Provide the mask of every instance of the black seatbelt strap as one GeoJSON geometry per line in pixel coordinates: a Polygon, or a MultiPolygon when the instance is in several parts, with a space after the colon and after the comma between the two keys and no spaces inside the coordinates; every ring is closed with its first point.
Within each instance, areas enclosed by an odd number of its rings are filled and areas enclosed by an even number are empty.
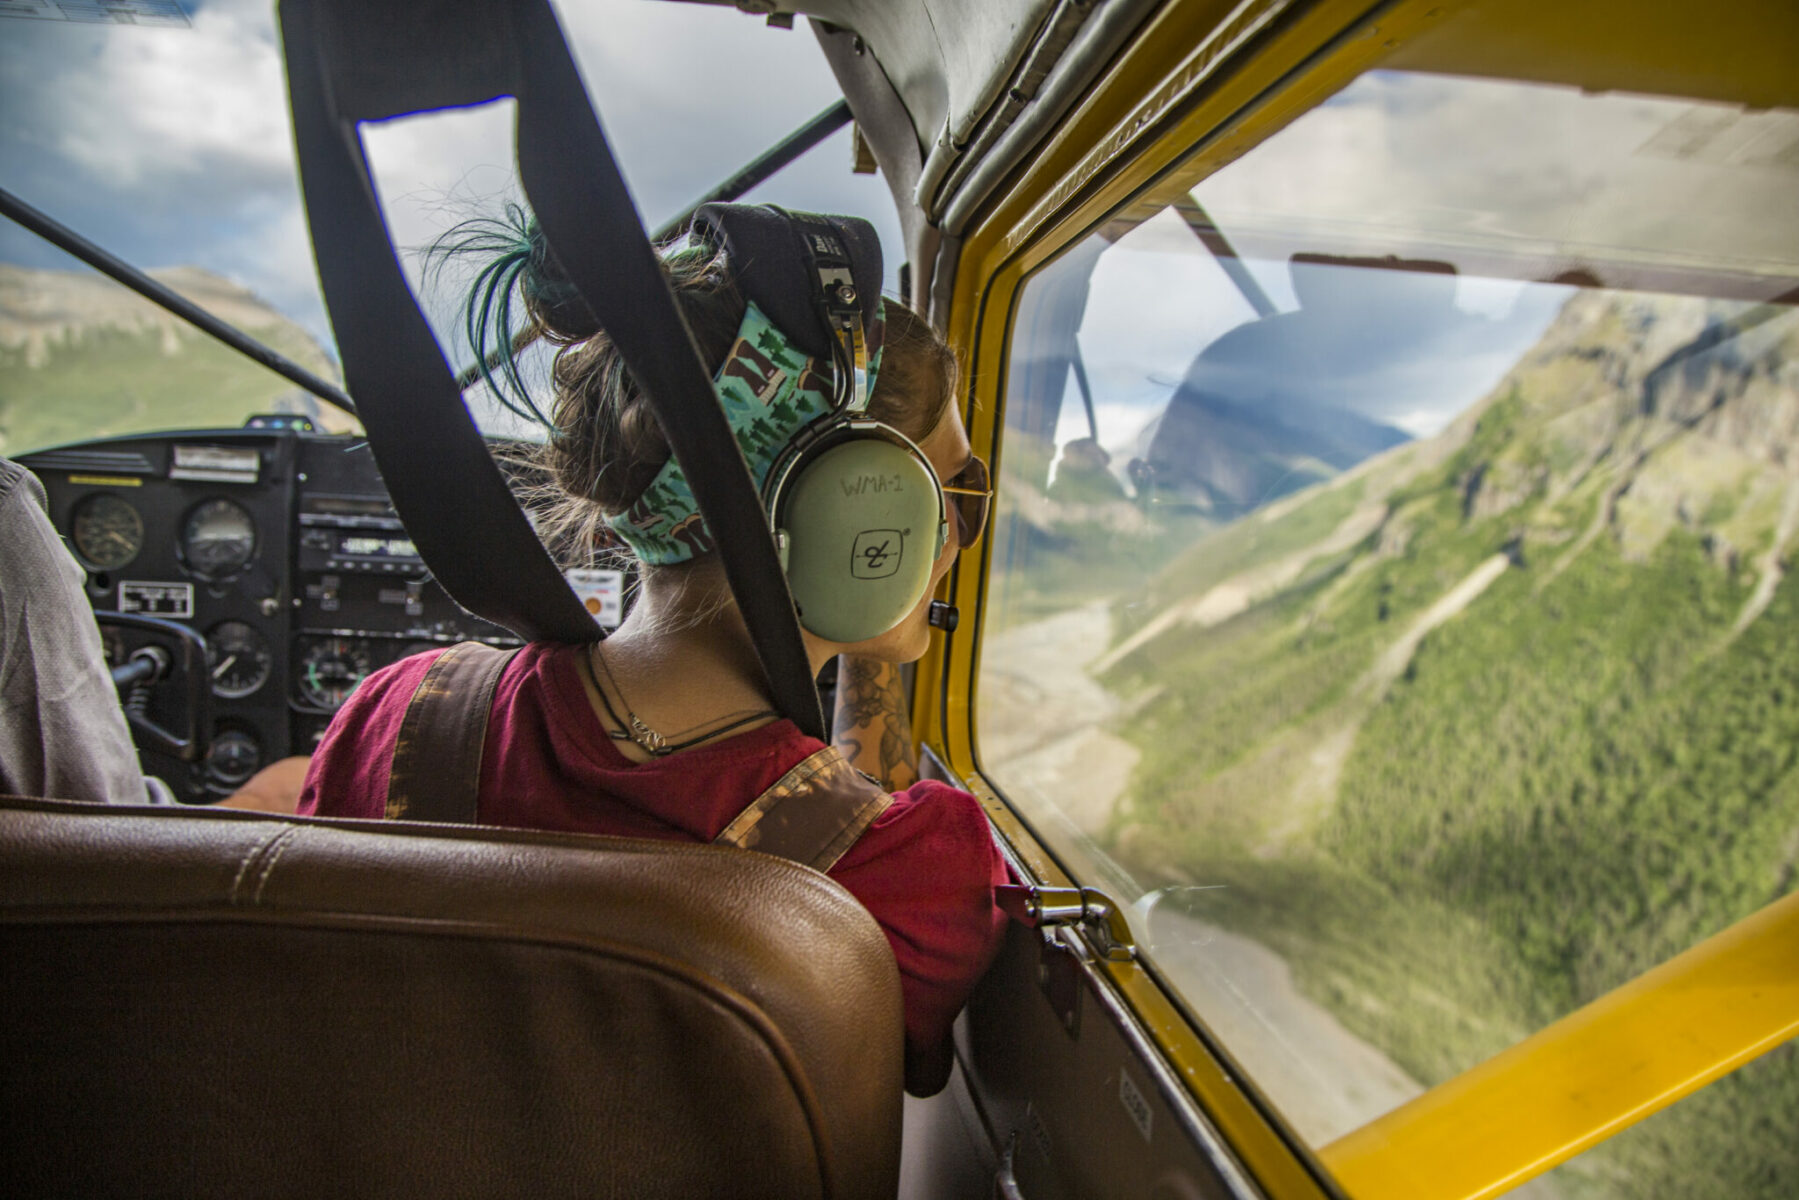
{"type": "Polygon", "coordinates": [[[347,382],[390,496],[420,553],[448,594],[467,609],[532,640],[592,641],[600,632],[530,528],[467,411],[449,368],[409,288],[379,210],[355,122],[495,96],[493,87],[465,92],[443,86],[462,75],[455,53],[430,61],[443,37],[426,37],[411,54],[390,43],[408,19],[461,26],[468,36],[496,30],[502,13],[467,4],[361,5],[289,1],[280,10],[301,179],[321,283],[347,382]],[[392,93],[392,104],[370,90],[376,85],[392,93]]]}
{"type": "Polygon", "coordinates": [[[822,741],[825,723],[798,621],[753,482],[654,253],[547,0],[420,0],[407,4],[369,4],[364,0],[282,0],[280,11],[303,189],[324,291],[349,384],[396,507],[428,564],[458,603],[529,638],[586,642],[599,634],[529,527],[466,412],[456,382],[408,288],[379,212],[356,123],[515,96],[520,180],[546,240],[575,287],[603,325],[647,399],[716,539],[723,566],[780,712],[822,741]]]}

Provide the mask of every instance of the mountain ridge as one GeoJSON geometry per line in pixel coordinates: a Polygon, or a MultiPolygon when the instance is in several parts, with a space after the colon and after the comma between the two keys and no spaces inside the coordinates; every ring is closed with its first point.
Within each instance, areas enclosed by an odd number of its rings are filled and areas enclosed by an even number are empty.
{"type": "MultiPolygon", "coordinates": [[[[1799,598],[1790,571],[1799,519],[1799,318],[1689,298],[1578,293],[1493,390],[1436,437],[1372,456],[1352,471],[1198,539],[1151,583],[1156,602],[1120,616],[1106,683],[1121,692],[1141,761],[1111,826],[1109,852],[1151,882],[1202,883],[1198,916],[1249,932],[1292,961],[1305,990],[1427,1085],[1447,1078],[1792,890],[1799,816],[1799,598]]],[[[1584,1190],[1605,1174],[1697,1195],[1734,1135],[1713,1135],[1763,1113],[1799,1120],[1791,1052],[1708,1088],[1663,1121],[1609,1143],[1572,1169],[1584,1190]]],[[[1758,1145],[1742,1170],[1782,1171],[1785,1151],[1758,1145]]],[[[1780,1195],[1743,1174],[1720,1195],[1780,1195]]]]}
{"type": "MultiPolygon", "coordinates": [[[[1281,955],[1304,993],[1425,1086],[1443,1081],[1794,889],[1799,848],[1799,584],[1790,570],[1799,542],[1799,310],[1679,297],[1580,291],[1485,395],[1436,435],[1390,448],[1225,524],[1193,519],[1135,535],[1096,524],[1097,510],[1035,497],[1027,527],[1025,595],[1052,598],[1066,578],[1097,581],[1067,598],[1110,604],[1111,644],[1089,668],[1113,714],[1085,735],[1118,737],[1131,770],[1107,819],[1090,817],[1097,851],[1194,920],[1240,932],[1281,955]]],[[[1789,1196],[1799,1163],[1791,1146],[1738,1131],[1799,1126],[1799,1046],[1787,1046],[1556,1172],[1571,1194],[1789,1196]]]]}
{"type": "MultiPolygon", "coordinates": [[[[321,428],[338,431],[355,428],[353,419],[151,302],[98,273],[36,269],[0,263],[0,451],[14,454],[66,441],[163,428],[234,427],[255,412],[291,412],[308,416],[321,428]]],[[[323,378],[336,379],[339,371],[327,352],[306,330],[237,283],[198,267],[182,266],[149,273],[195,303],[323,378]]]]}
{"type": "MultiPolygon", "coordinates": [[[[158,333],[165,353],[174,354],[180,348],[173,335],[193,330],[187,322],[99,273],[30,268],[0,262],[0,349],[25,350],[28,367],[46,366],[53,347],[91,332],[158,333]]],[[[309,347],[302,364],[313,370],[332,371],[330,355],[295,323],[240,284],[203,268],[186,265],[148,270],[146,274],[228,323],[246,330],[273,328],[300,331],[309,347]]]]}

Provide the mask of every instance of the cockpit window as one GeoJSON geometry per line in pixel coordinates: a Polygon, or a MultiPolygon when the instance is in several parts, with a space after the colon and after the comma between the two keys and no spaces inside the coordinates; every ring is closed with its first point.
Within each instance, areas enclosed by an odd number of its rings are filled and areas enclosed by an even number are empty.
{"type": "MultiPolygon", "coordinates": [[[[178,428],[237,428],[257,414],[300,414],[324,431],[357,430],[355,419],[108,278],[69,261],[71,268],[26,268],[0,262],[0,453],[12,456],[49,446],[107,436],[178,428]]],[[[240,284],[203,268],[182,267],[153,272],[153,277],[319,377],[336,383],[337,367],[315,336],[299,323],[240,284]]]]}
{"type": "MultiPolygon", "coordinates": [[[[1200,189],[1200,198],[1246,256],[1284,258],[1290,244],[1327,246],[1334,252],[1451,259],[1462,275],[1543,278],[1605,267],[1611,287],[1627,272],[1641,290],[1675,291],[1687,271],[1699,281],[1734,273],[1769,282],[1799,276],[1799,243],[1788,195],[1799,158],[1799,113],[1662,97],[1402,71],[1373,71],[1280,134],[1255,160],[1216,175],[1200,189]]],[[[1749,298],[1766,298],[1750,283],[1749,298]]]]}
{"type": "MultiPolygon", "coordinates": [[[[134,24],[0,18],[0,153],[7,189],[140,268],[152,271],[317,373],[335,380],[335,351],[306,237],[273,5],[263,0],[215,0],[185,7],[186,23],[134,24]]],[[[240,424],[254,412],[315,409],[285,382],[161,314],[11,222],[0,221],[0,452],[13,456],[59,442],[141,431],[240,424]]],[[[841,96],[812,35],[702,6],[586,0],[559,13],[646,222],[658,225],[841,96]]],[[[383,199],[402,250],[420,247],[460,219],[496,211],[511,185],[511,140],[504,107],[496,104],[474,143],[445,138],[468,123],[419,121],[376,133],[383,199]]],[[[888,251],[889,284],[903,256],[892,200],[883,179],[851,173],[847,129],[745,197],[813,210],[862,214],[875,221],[888,251]]],[[[475,391],[470,404],[486,431],[507,437],[530,433],[475,391]]],[[[469,365],[434,295],[427,306],[454,365],[469,365]]],[[[324,427],[346,427],[322,404],[324,427]]]]}
{"type": "MultiPolygon", "coordinates": [[[[1799,587],[1789,569],[1799,538],[1799,224],[1792,205],[1799,113],[1388,70],[1370,74],[1209,178],[1197,166],[1101,227],[1027,282],[1014,315],[977,699],[980,766],[1077,876],[1126,900],[1149,960],[1305,1140],[1319,1148],[1737,921],[1799,885],[1799,587]]],[[[1751,1193],[1791,1152],[1772,1131],[1797,1122],[1791,1045],[1562,1168],[1579,1195],[1751,1193]]]]}

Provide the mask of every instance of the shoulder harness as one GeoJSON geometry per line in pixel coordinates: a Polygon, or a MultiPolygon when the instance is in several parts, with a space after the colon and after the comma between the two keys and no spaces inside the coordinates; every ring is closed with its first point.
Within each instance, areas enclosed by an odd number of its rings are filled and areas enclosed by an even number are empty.
{"type": "MultiPolygon", "coordinates": [[[[501,673],[517,652],[466,641],[451,648],[433,662],[411,697],[393,752],[385,818],[457,824],[476,824],[482,753],[494,695],[501,673]]],[[[754,800],[714,839],[714,844],[756,850],[827,872],[892,802],[892,796],[850,764],[834,746],[826,746],[797,764],[754,800]]]]}

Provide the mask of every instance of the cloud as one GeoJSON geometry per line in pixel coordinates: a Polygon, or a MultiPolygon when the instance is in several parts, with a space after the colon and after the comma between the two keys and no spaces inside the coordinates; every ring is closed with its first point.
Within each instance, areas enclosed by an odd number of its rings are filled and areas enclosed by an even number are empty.
{"type": "Polygon", "coordinates": [[[1104,253],[1094,268],[1089,300],[1081,328],[1082,343],[1089,371],[1104,371],[1114,364],[1134,369],[1142,377],[1179,377],[1195,354],[1230,329],[1254,317],[1255,312],[1196,237],[1171,210],[1165,210],[1130,233],[1104,253]]]}
{"type": "Polygon", "coordinates": [[[267,6],[210,4],[194,12],[192,30],[129,30],[102,40],[92,62],[60,75],[59,106],[65,114],[56,141],[69,162],[106,184],[123,190],[183,178],[252,189],[280,184],[292,175],[291,132],[285,102],[285,84],[267,6]]]}
{"type": "MultiPolygon", "coordinates": [[[[561,13],[570,42],[646,227],[656,228],[780,138],[838,99],[837,89],[809,30],[780,31],[715,8],[675,4],[627,4],[574,8],[561,13]]],[[[408,276],[454,361],[470,356],[458,329],[457,306],[472,271],[454,266],[426,282],[418,252],[463,220],[498,215],[506,201],[522,201],[512,160],[514,104],[504,101],[474,108],[445,111],[364,127],[363,136],[395,243],[404,249],[408,276]]],[[[887,287],[893,289],[902,245],[889,191],[879,178],[850,174],[848,132],[841,132],[747,196],[747,200],[859,215],[874,221],[887,251],[887,287]]]]}
{"type": "MultiPolygon", "coordinates": [[[[13,118],[0,133],[9,182],[25,199],[141,268],[192,264],[226,275],[257,292],[329,343],[300,213],[283,79],[268,3],[236,0],[192,6],[192,29],[8,21],[7,38],[0,42],[0,101],[13,118]]],[[[15,227],[0,228],[0,260],[67,269],[74,261],[15,227]]]]}
{"type": "MultiPolygon", "coordinates": [[[[1117,459],[1127,459],[1135,449],[1146,428],[1160,416],[1160,406],[1095,403],[1094,422],[1099,428],[1099,443],[1117,459]]],[[[1065,401],[1053,439],[1058,446],[1075,439],[1088,438],[1091,434],[1085,410],[1079,401],[1078,394],[1071,390],[1065,401]]],[[[1121,470],[1123,465],[1121,460],[1116,464],[1121,470]]]]}
{"type": "MultiPolygon", "coordinates": [[[[1340,267],[1307,267],[1308,308],[1251,332],[1256,313],[1242,293],[1176,213],[1164,209],[1105,249],[1094,264],[1078,337],[1093,392],[1103,444],[1117,451],[1161,411],[1191,369],[1200,369],[1198,386],[1224,399],[1260,405],[1279,397],[1304,397],[1427,437],[1487,393],[1537,340],[1569,294],[1565,287],[1463,275],[1443,294],[1429,276],[1340,267]]],[[[1341,193],[1295,185],[1300,168],[1350,172],[1354,161],[1386,162],[1385,151],[1396,140],[1386,108],[1340,104],[1315,112],[1265,147],[1203,183],[1195,192],[1228,237],[1258,226],[1257,248],[1281,250],[1280,257],[1240,259],[1283,315],[1300,309],[1288,252],[1341,248],[1301,218],[1318,211],[1346,211],[1341,193]],[[1331,136],[1314,136],[1307,121],[1319,121],[1331,136]]],[[[1062,395],[1056,439],[1087,436],[1087,417],[1072,381],[1062,395]]],[[[1033,357],[1048,360],[1066,349],[1021,339],[1014,343],[1014,370],[1033,357]]],[[[1349,179],[1372,192],[1389,184],[1349,179]]],[[[1080,255],[1059,259],[1061,269],[1073,269],[1080,255]]],[[[1027,287],[1051,287],[1050,272],[1027,287]]],[[[1400,110],[1414,99],[1402,88],[1400,110]]]]}
{"type": "Polygon", "coordinates": [[[1339,248],[1360,242],[1377,254],[1494,245],[1552,250],[1565,256],[1684,258],[1707,265],[1799,266],[1799,243],[1789,216],[1795,176],[1779,148],[1799,141],[1799,115],[1789,110],[1750,114],[1729,105],[1623,93],[1588,94],[1569,87],[1377,70],[1363,78],[1194,190],[1220,224],[1287,241],[1330,238],[1339,248]]]}
{"type": "Polygon", "coordinates": [[[319,286],[303,212],[296,203],[274,203],[250,216],[237,232],[218,238],[211,247],[221,272],[246,283],[266,302],[303,324],[327,347],[331,343],[319,298],[319,286]]]}
{"type": "MultiPolygon", "coordinates": [[[[244,283],[329,341],[300,206],[278,42],[267,0],[212,0],[192,6],[192,30],[11,21],[0,43],[0,149],[10,189],[141,267],[198,264],[244,283]]],[[[760,20],[714,6],[610,1],[566,7],[562,19],[644,217],[653,226],[680,209],[837,98],[836,86],[809,30],[771,30],[760,20]]],[[[509,192],[512,169],[510,127],[496,108],[398,123],[369,133],[386,211],[401,246],[418,246],[509,192]]],[[[850,174],[847,133],[841,133],[746,198],[866,216],[875,221],[889,252],[889,286],[899,263],[899,229],[884,181],[850,174]]],[[[68,268],[70,259],[9,223],[0,229],[0,260],[68,268]]]]}

